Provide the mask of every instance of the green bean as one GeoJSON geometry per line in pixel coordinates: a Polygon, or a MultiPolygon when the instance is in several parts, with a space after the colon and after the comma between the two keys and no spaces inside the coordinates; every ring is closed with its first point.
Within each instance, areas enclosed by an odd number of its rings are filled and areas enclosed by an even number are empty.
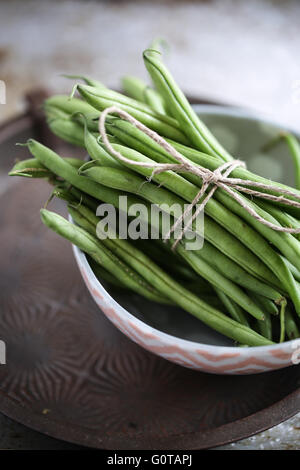
{"type": "Polygon", "coordinates": [[[162,114],[166,114],[165,105],[163,100],[159,94],[155,90],[150,87],[146,87],[144,91],[145,98],[144,99],[145,103],[152,109],[158,113],[162,114]]]}
{"type": "Polygon", "coordinates": [[[155,90],[150,87],[142,80],[138,78],[130,76],[126,76],[122,78],[122,87],[126,95],[138,101],[143,102],[150,106],[152,109],[161,114],[166,114],[165,105],[164,101],[159,93],[155,90]]]}
{"type": "Polygon", "coordinates": [[[280,334],[279,343],[281,343],[284,341],[285,337],[285,312],[287,303],[286,301],[281,304],[280,317],[280,334]]]}
{"type": "MultiPolygon", "coordinates": [[[[253,299],[260,305],[264,312],[265,312],[271,315],[275,315],[275,317],[279,313],[277,305],[272,301],[270,299],[263,295],[256,294],[253,299]]],[[[285,299],[281,298],[280,301],[277,301],[277,304],[280,304],[285,299]]],[[[249,290],[249,296],[251,292],[249,290]]]]}
{"type": "Polygon", "coordinates": [[[213,156],[225,161],[229,161],[233,159],[225,150],[215,138],[193,110],[188,101],[165,66],[162,62],[160,52],[148,49],[143,53],[144,62],[149,73],[156,87],[163,97],[171,114],[179,123],[184,132],[188,137],[196,148],[200,149],[213,156]]]}
{"type": "MultiPolygon", "coordinates": [[[[28,159],[16,162],[15,164],[8,174],[10,176],[20,176],[32,178],[50,178],[54,177],[54,173],[50,171],[35,158],[31,158],[33,159],[28,159]]],[[[78,169],[82,166],[83,162],[81,159],[65,157],[64,160],[68,163],[74,168],[78,169]]]]}
{"type": "Polygon", "coordinates": [[[55,135],[64,140],[72,144],[80,147],[84,147],[84,135],[82,126],[77,122],[68,118],[54,118],[49,120],[48,121],[48,125],[51,130],[55,135]]]}
{"type": "Polygon", "coordinates": [[[29,149],[33,156],[38,159],[41,163],[55,174],[74,186],[78,189],[84,192],[98,200],[111,204],[117,208],[119,205],[119,195],[127,195],[128,205],[134,204],[138,201],[135,197],[133,198],[125,192],[123,193],[96,183],[93,181],[79,175],[77,171],[66,161],[53,151],[42,144],[33,139],[29,139],[27,143],[29,149]]]}
{"type": "Polygon", "coordinates": [[[99,142],[99,139],[92,133],[88,129],[87,125],[85,125],[84,134],[84,141],[85,147],[88,153],[92,160],[96,160],[100,162],[104,166],[109,166],[118,168],[122,168],[122,165],[111,156],[103,147],[99,142]]]}
{"type": "Polygon", "coordinates": [[[34,158],[30,159],[19,161],[18,160],[8,174],[10,176],[20,176],[32,178],[50,178],[54,176],[52,172],[42,165],[39,161],[34,158]]]}
{"type": "MultiPolygon", "coordinates": [[[[268,251],[270,252],[270,248],[268,246],[268,251]]],[[[218,221],[222,218],[220,217],[219,217],[218,221]]],[[[143,170],[142,169],[143,174],[145,174],[143,170]]],[[[224,221],[224,216],[223,218],[223,223],[224,221]]],[[[266,244],[263,245],[267,246],[266,244]]],[[[208,214],[211,215],[211,213],[208,214]]],[[[123,152],[124,154],[124,149],[123,152]]],[[[243,226],[242,228],[244,228],[243,226]]],[[[178,185],[177,186],[178,188],[178,185]]],[[[227,226],[228,228],[228,225],[227,226]]]]}
{"type": "Polygon", "coordinates": [[[110,106],[115,105],[128,112],[134,117],[147,126],[158,132],[162,135],[174,139],[179,142],[187,143],[187,139],[181,131],[176,120],[172,118],[154,111],[147,105],[134,100],[114,91],[105,89],[101,90],[87,85],[82,85],[78,84],[77,88],[82,97],[97,110],[101,111],[110,106]]]}
{"type": "MultiPolygon", "coordinates": [[[[178,256],[168,249],[164,243],[158,243],[160,240],[153,240],[151,244],[141,239],[134,242],[156,262],[160,263],[179,277],[190,282],[193,281],[197,282],[198,289],[202,292],[211,292],[211,286],[203,279],[199,279],[194,272],[189,269],[188,265],[179,264],[178,261],[182,261],[178,256]],[[160,249],[164,246],[164,250],[160,249]]],[[[81,192],[72,187],[68,188],[65,184],[63,187],[56,187],[53,192],[54,196],[58,197],[65,200],[70,204],[78,208],[82,204],[96,213],[98,205],[97,201],[93,200],[84,193],[81,192]]],[[[96,224],[96,219],[94,215],[92,221],[96,224]]]]}
{"type": "MultiPolygon", "coordinates": [[[[134,148],[140,152],[160,163],[175,163],[174,159],[151,139],[129,123],[121,120],[117,120],[107,126],[114,135],[126,144],[134,148]]],[[[292,240],[291,236],[285,237],[287,241],[286,245],[280,242],[281,235],[275,234],[269,229],[268,231],[264,230],[264,235],[267,233],[274,243],[275,241],[277,246],[283,247],[285,253],[289,252],[289,260],[295,255],[295,249],[297,253],[299,248],[292,240]]],[[[233,209],[241,214],[245,212],[245,210],[240,211],[239,205],[229,196],[223,191],[219,189],[215,194],[215,198],[227,207],[231,211],[233,209]]],[[[209,201],[206,207],[206,212],[216,220],[221,223],[227,220],[224,215],[220,215],[216,218],[216,209],[221,208],[214,202],[209,201]]],[[[202,182],[197,177],[188,173],[182,173],[182,176],[190,182],[200,187],[202,182]]],[[[235,234],[240,232],[240,236],[250,238],[251,234],[244,234],[240,223],[235,234]]],[[[280,212],[278,209],[270,204],[267,205],[273,207],[275,212],[280,212]]],[[[253,217],[248,217],[247,222],[253,222],[253,217]]],[[[259,203],[263,209],[265,201],[259,203]]],[[[196,188],[193,195],[196,196],[196,188]]],[[[231,226],[235,229],[235,223],[231,226]]],[[[229,229],[230,225],[225,227],[229,229]]],[[[256,226],[261,225],[259,222],[256,226]]],[[[176,186],[181,188],[182,187],[178,185],[176,186]]]]}
{"type": "Polygon", "coordinates": [[[48,118],[56,117],[60,117],[65,118],[74,114],[75,113],[81,113],[88,116],[99,117],[99,113],[90,105],[86,102],[80,99],[76,98],[71,99],[66,95],[55,95],[48,98],[44,101],[43,107],[46,114],[48,118]]]}
{"type": "Polygon", "coordinates": [[[295,186],[299,191],[300,187],[300,146],[298,141],[296,137],[289,133],[285,132],[281,132],[276,138],[269,142],[261,149],[265,152],[269,150],[279,143],[284,140],[286,143],[290,152],[290,154],[293,160],[294,166],[295,172],[294,170],[295,176],[295,186]]]}
{"type": "Polygon", "coordinates": [[[300,282],[300,271],[285,258],[284,259],[284,260],[290,271],[293,276],[294,277],[296,281],[300,282]]]}
{"type": "Polygon", "coordinates": [[[136,77],[130,76],[124,76],[121,80],[122,89],[127,96],[137,101],[144,102],[144,91],[147,85],[144,81],[136,77]]]}
{"type": "Polygon", "coordinates": [[[272,326],[271,317],[269,313],[267,312],[265,312],[265,319],[264,321],[256,320],[257,330],[261,335],[270,340],[272,340],[272,326]]]}
{"type": "MultiPolygon", "coordinates": [[[[271,215],[284,227],[288,227],[297,229],[300,228],[300,222],[292,216],[289,214],[285,212],[280,208],[264,200],[257,198],[256,197],[255,203],[261,208],[265,211],[266,211],[271,215]]],[[[300,234],[291,234],[298,240],[300,240],[300,234]]]]}
{"type": "Polygon", "coordinates": [[[286,142],[289,148],[291,156],[292,156],[294,162],[295,172],[295,186],[299,191],[300,187],[300,146],[298,141],[295,136],[294,136],[290,134],[283,134],[283,138],[286,142]]]}
{"type": "MultiPolygon", "coordinates": [[[[239,305],[237,304],[225,294],[224,293],[224,292],[217,288],[215,288],[215,291],[217,295],[223,304],[226,309],[233,319],[246,326],[250,326],[246,315],[239,305]]],[[[264,323],[264,321],[261,322],[264,323]]]]}
{"type": "MultiPolygon", "coordinates": [[[[130,269],[128,265],[122,262],[115,254],[114,243],[109,247],[112,248],[111,254],[114,254],[114,261],[120,265],[129,278],[129,283],[125,277],[117,274],[117,279],[123,286],[136,292],[148,299],[157,302],[167,304],[173,304],[169,300],[150,285],[140,276],[135,271],[130,269]]],[[[69,204],[68,207],[68,211],[74,222],[87,232],[94,237],[96,237],[96,227],[91,224],[82,214],[77,208],[82,208],[85,206],[79,206],[76,208],[69,204]]],[[[99,244],[99,248],[104,249],[104,247],[109,250],[105,239],[99,244]]],[[[110,274],[115,277],[114,269],[111,269],[110,274]]]]}
{"type": "Polygon", "coordinates": [[[291,310],[288,308],[286,309],[285,320],[285,326],[287,337],[291,340],[295,339],[300,337],[300,332],[298,327],[293,317],[291,310]]]}

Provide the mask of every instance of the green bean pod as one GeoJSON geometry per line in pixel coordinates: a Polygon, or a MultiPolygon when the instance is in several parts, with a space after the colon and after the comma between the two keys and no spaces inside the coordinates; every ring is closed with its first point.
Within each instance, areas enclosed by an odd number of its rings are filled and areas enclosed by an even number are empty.
{"type": "MultiPolygon", "coordinates": [[[[28,159],[16,162],[15,164],[8,174],[10,176],[20,176],[32,178],[50,178],[54,177],[54,173],[49,170],[43,165],[35,158],[31,158],[33,159],[28,159]]],[[[65,157],[64,160],[74,168],[78,169],[82,166],[83,162],[81,159],[75,158],[65,157]]]]}
{"type": "Polygon", "coordinates": [[[288,308],[286,309],[285,318],[285,326],[287,337],[291,340],[295,339],[300,337],[300,333],[299,329],[290,309],[288,308]]]}
{"type": "Polygon", "coordinates": [[[148,105],[139,102],[114,91],[105,89],[101,90],[87,85],[82,85],[78,84],[77,88],[82,97],[97,110],[101,111],[106,108],[114,105],[126,111],[145,125],[158,132],[162,135],[183,143],[187,143],[187,139],[181,131],[176,120],[163,114],[160,114],[151,109],[148,105]]]}
{"type": "Polygon", "coordinates": [[[43,104],[43,108],[48,118],[55,117],[60,117],[65,118],[72,115],[76,113],[81,113],[87,116],[91,116],[95,118],[99,117],[99,113],[90,105],[86,101],[76,98],[71,98],[67,95],[55,95],[46,99],[43,104]]]}
{"type": "Polygon", "coordinates": [[[162,62],[160,52],[152,49],[147,49],[143,54],[144,62],[149,73],[156,87],[163,97],[171,114],[179,123],[184,132],[188,137],[195,147],[213,156],[225,161],[229,161],[233,159],[229,154],[214,137],[209,130],[197,115],[190,105],[188,101],[165,66],[162,62]]]}
{"type": "Polygon", "coordinates": [[[69,118],[64,118],[59,117],[53,118],[48,120],[48,125],[52,132],[57,136],[67,142],[80,147],[84,147],[84,132],[82,126],[76,121],[69,118]]]}
{"type": "MultiPolygon", "coordinates": [[[[242,324],[249,327],[249,323],[246,315],[242,308],[231,299],[221,290],[215,287],[215,291],[217,295],[232,318],[242,324]]],[[[264,323],[264,321],[261,322],[264,323]]]]}
{"type": "Polygon", "coordinates": [[[126,76],[122,78],[122,87],[126,95],[138,101],[146,103],[152,109],[161,114],[166,114],[165,105],[164,101],[160,94],[155,90],[150,87],[142,80],[138,78],[130,76],[126,76]]]}

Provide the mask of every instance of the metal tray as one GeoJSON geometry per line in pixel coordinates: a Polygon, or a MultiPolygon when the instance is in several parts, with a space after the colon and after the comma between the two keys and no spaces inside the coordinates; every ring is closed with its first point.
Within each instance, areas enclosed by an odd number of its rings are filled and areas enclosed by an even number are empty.
{"type": "MultiPolygon", "coordinates": [[[[0,126],[0,242],[1,250],[0,273],[0,339],[5,341],[7,349],[7,365],[0,365],[0,412],[21,423],[50,436],[81,445],[104,449],[200,449],[213,447],[247,437],[281,422],[294,415],[300,408],[300,367],[292,367],[274,372],[249,376],[216,376],[185,369],[151,354],[129,340],[110,323],[93,302],[83,283],[74,261],[70,245],[42,226],[39,216],[39,210],[48,198],[51,190],[45,182],[6,177],[7,172],[16,157],[23,158],[27,155],[26,147],[15,148],[15,142],[23,142],[30,136],[36,136],[52,147],[60,146],[59,151],[64,155],[74,155],[73,149],[63,146],[47,133],[36,104],[42,96],[38,93],[31,96],[31,111],[0,126]]],[[[63,214],[63,205],[55,200],[50,207],[63,214]]]]}

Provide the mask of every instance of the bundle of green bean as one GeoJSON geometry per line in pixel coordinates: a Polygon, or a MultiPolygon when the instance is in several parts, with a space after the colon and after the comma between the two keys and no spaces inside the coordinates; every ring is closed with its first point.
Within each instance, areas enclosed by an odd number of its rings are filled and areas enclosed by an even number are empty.
{"type": "MultiPolygon", "coordinates": [[[[165,244],[160,240],[126,240],[112,236],[96,237],[101,218],[95,214],[99,201],[110,204],[119,209],[119,196],[127,196],[127,211],[133,204],[142,203],[148,210],[140,213],[140,220],[162,236],[161,220],[151,217],[151,204],[162,205],[171,214],[175,203],[180,207],[192,202],[201,187],[202,181],[193,173],[168,171],[152,175],[151,163],[177,163],[169,153],[143,132],[119,117],[111,116],[106,120],[106,130],[113,148],[132,162],[147,163],[148,167],[125,164],[108,152],[99,135],[98,122],[101,112],[111,106],[117,106],[163,137],[189,161],[213,171],[223,163],[234,159],[219,143],[195,113],[164,64],[160,53],[155,47],[144,51],[144,62],[156,88],[152,88],[135,77],[125,77],[122,82],[124,94],[110,90],[97,80],[80,76],[84,83],[75,85],[71,96],[54,96],[46,100],[44,107],[49,126],[55,134],[72,144],[85,148],[91,160],[88,164],[78,159],[64,158],[32,139],[27,142],[33,158],[17,163],[9,174],[37,178],[46,177],[55,187],[53,194],[65,200],[74,224],[45,209],[41,211],[42,220],[49,227],[76,245],[87,254],[96,275],[117,287],[129,289],[152,301],[178,305],[217,331],[235,340],[238,344],[252,346],[266,345],[299,337],[300,295],[300,250],[299,235],[276,231],[255,219],[226,192],[219,187],[205,206],[203,248],[193,251],[187,250],[185,237],[178,243],[175,254],[172,249],[173,237],[165,244]],[[151,183],[144,179],[152,176],[151,183]],[[76,90],[80,97],[73,97],[76,90]]],[[[300,228],[300,208],[296,205],[290,206],[281,201],[266,200],[242,195],[244,202],[266,220],[278,226],[300,228]]],[[[298,142],[292,135],[281,135],[287,143],[296,167],[296,190],[279,183],[275,185],[299,195],[300,150],[298,142]]],[[[232,171],[231,177],[267,184],[271,182],[240,167],[232,171]]],[[[262,191],[275,196],[276,190],[270,187],[262,191]]],[[[298,202],[297,198],[289,194],[285,198],[298,202]]],[[[198,228],[194,223],[193,229],[197,234],[198,228]]]]}

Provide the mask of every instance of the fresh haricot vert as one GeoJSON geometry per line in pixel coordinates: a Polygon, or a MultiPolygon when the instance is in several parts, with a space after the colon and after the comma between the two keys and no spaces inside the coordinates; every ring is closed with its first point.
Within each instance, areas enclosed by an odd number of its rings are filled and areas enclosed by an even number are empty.
{"type": "Polygon", "coordinates": [[[68,142],[72,144],[80,147],[84,147],[84,134],[82,126],[77,122],[74,119],[58,117],[56,118],[52,118],[48,120],[48,125],[51,130],[55,135],[68,142]]]}
{"type": "Polygon", "coordinates": [[[272,340],[272,326],[271,317],[269,313],[265,312],[265,316],[264,321],[256,320],[256,329],[260,334],[268,339],[272,340]]]}
{"type": "Polygon", "coordinates": [[[99,200],[113,205],[118,208],[120,194],[121,195],[126,195],[128,199],[128,205],[136,203],[136,198],[131,199],[130,195],[125,192],[123,193],[96,183],[82,176],[78,175],[78,171],[56,153],[42,144],[30,138],[27,143],[29,149],[32,155],[38,159],[41,163],[56,175],[64,179],[76,188],[99,200]]]}
{"type": "Polygon", "coordinates": [[[115,105],[129,113],[141,122],[158,132],[162,135],[178,141],[182,143],[188,143],[187,139],[180,129],[176,120],[163,114],[160,114],[155,111],[149,106],[132,99],[114,91],[105,89],[101,90],[97,88],[84,85],[78,84],[77,89],[82,97],[92,106],[96,109],[100,111],[110,106],[115,105]]]}
{"type": "MultiPolygon", "coordinates": [[[[231,299],[222,291],[215,287],[215,291],[217,295],[223,304],[225,308],[233,319],[246,326],[250,326],[246,315],[242,308],[231,299]]],[[[264,324],[264,321],[260,322],[264,324]]]]}
{"type": "MultiPolygon", "coordinates": [[[[296,229],[300,228],[300,224],[299,221],[289,214],[285,212],[280,208],[276,207],[268,202],[258,198],[256,198],[256,204],[260,207],[265,211],[266,211],[284,227],[288,227],[296,229]]],[[[298,240],[300,240],[300,234],[291,234],[298,240]]]]}
{"type": "Polygon", "coordinates": [[[84,130],[84,144],[87,151],[91,159],[99,161],[102,165],[106,166],[110,166],[118,168],[122,168],[122,165],[111,156],[103,147],[100,142],[98,137],[89,130],[86,124],[84,130]]]}
{"type": "Polygon", "coordinates": [[[156,87],[162,95],[171,114],[179,123],[184,132],[192,142],[195,147],[206,152],[207,154],[218,157],[222,160],[229,161],[233,159],[224,148],[219,143],[204,124],[199,118],[180,89],[162,61],[162,56],[159,51],[152,49],[147,49],[143,54],[145,65],[156,87]]]}
{"type": "Polygon", "coordinates": [[[292,156],[294,164],[295,172],[295,186],[299,191],[300,189],[300,146],[299,142],[296,138],[296,137],[290,134],[286,133],[287,134],[283,134],[283,138],[286,142],[289,148],[291,156],[292,156]]]}
{"type": "Polygon", "coordinates": [[[76,113],[82,113],[87,116],[95,118],[99,117],[99,113],[91,106],[86,102],[77,98],[70,99],[70,97],[66,95],[55,95],[48,98],[44,101],[43,108],[45,112],[47,118],[59,117],[66,118],[76,113]]]}
{"type": "Polygon", "coordinates": [[[286,332],[285,331],[285,327],[286,323],[285,321],[286,307],[287,303],[288,302],[284,301],[281,306],[280,315],[280,335],[279,342],[281,343],[284,341],[286,332]]]}
{"type": "Polygon", "coordinates": [[[300,337],[300,332],[296,322],[293,316],[289,306],[288,306],[285,313],[285,324],[286,334],[289,339],[292,340],[300,337]]]}
{"type": "MultiPolygon", "coordinates": [[[[22,176],[32,178],[50,178],[54,176],[53,172],[50,171],[36,159],[32,158],[33,159],[28,159],[16,162],[15,164],[8,174],[11,176],[22,176]]],[[[74,168],[78,170],[78,169],[82,167],[83,161],[77,158],[65,157],[64,160],[74,168]]]]}
{"type": "Polygon", "coordinates": [[[137,101],[144,102],[144,92],[147,85],[144,81],[136,77],[132,76],[125,76],[121,78],[121,86],[124,93],[124,94],[133,99],[137,101]]]}
{"type": "MultiPolygon", "coordinates": [[[[276,305],[281,303],[279,302],[276,304],[273,302],[268,298],[266,296],[262,295],[256,293],[253,297],[256,302],[261,306],[262,310],[270,314],[275,316],[279,314],[278,306],[276,305]]],[[[253,293],[252,292],[248,291],[249,295],[253,293]]]]}
{"type": "Polygon", "coordinates": [[[126,95],[138,101],[143,102],[150,106],[153,110],[161,114],[166,114],[165,104],[163,99],[159,93],[148,85],[145,82],[138,78],[130,76],[124,76],[121,81],[123,89],[126,95]]]}
{"type": "MultiPolygon", "coordinates": [[[[254,346],[260,346],[273,344],[272,341],[268,340],[247,327],[238,323],[217,310],[211,307],[189,291],[184,288],[161,270],[154,268],[154,264],[146,257],[143,254],[137,267],[137,271],[142,268],[138,267],[143,264],[143,268],[140,274],[155,288],[160,291],[184,309],[214,329],[237,341],[254,346]]],[[[91,256],[101,264],[111,261],[111,251],[108,256],[105,250],[99,248],[98,240],[79,227],[68,222],[64,218],[45,209],[41,209],[41,217],[44,224],[57,233],[70,241],[91,256]]],[[[125,250],[119,249],[118,253],[127,258],[128,255],[125,250]]]]}
{"type": "Polygon", "coordinates": [[[300,145],[298,139],[293,135],[287,132],[281,132],[276,138],[269,142],[265,145],[262,150],[266,152],[282,141],[284,141],[287,145],[294,164],[294,168],[295,188],[300,189],[300,145]]]}

